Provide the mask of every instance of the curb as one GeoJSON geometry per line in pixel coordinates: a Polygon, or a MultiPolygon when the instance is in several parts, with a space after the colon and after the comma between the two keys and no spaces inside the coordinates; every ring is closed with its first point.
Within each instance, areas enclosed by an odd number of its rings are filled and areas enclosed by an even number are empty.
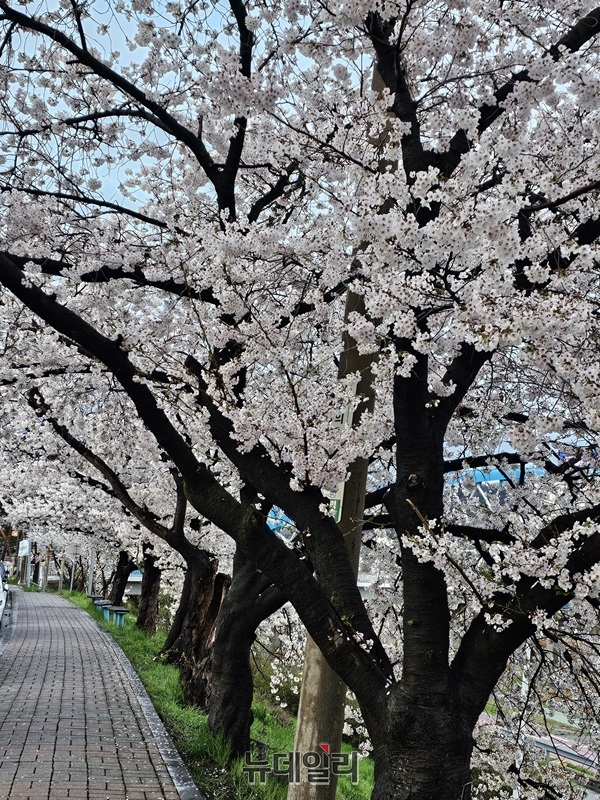
{"type": "Polygon", "coordinates": [[[131,663],[122,649],[118,644],[87,611],[75,606],[92,620],[105,640],[109,643],[127,676],[135,696],[138,701],[155,740],[161,756],[165,763],[181,800],[207,800],[204,796],[200,793],[163,723],[155,709],[147,692],[131,663]]]}

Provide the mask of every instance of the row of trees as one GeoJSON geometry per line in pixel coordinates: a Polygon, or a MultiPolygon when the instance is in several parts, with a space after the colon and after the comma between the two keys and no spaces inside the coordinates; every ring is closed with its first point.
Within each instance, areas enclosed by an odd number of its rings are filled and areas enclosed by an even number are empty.
{"type": "Polygon", "coordinates": [[[258,622],[287,599],[329,663],[355,694],[371,741],[376,770],[375,798],[455,800],[493,789],[498,767],[524,792],[553,792],[515,753],[502,751],[494,771],[479,716],[525,641],[535,641],[540,677],[557,669],[542,645],[551,641],[577,672],[570,680],[594,717],[597,643],[591,635],[600,593],[598,309],[598,11],[560,0],[550,3],[327,3],[133,3],[13,5],[0,0],[2,83],[2,362],[4,453],[23,443],[113,502],[183,559],[195,617],[180,620],[190,642],[186,683],[201,697],[208,621],[224,595],[214,558],[235,546],[231,586],[221,606],[213,658],[214,726],[223,725],[241,748],[247,743],[251,686],[247,654],[258,622]],[[368,464],[367,507],[352,518],[374,549],[390,553],[395,573],[386,577],[389,604],[377,620],[358,592],[350,554],[324,496],[368,464]],[[478,505],[464,475],[493,465],[505,474],[503,494],[478,505]],[[274,506],[283,511],[298,533],[290,545],[274,535],[266,519],[274,506]],[[354,409],[354,426],[341,433],[333,421],[344,406],[354,409]],[[475,787],[471,770],[473,753],[483,769],[475,787]],[[364,76],[374,61],[374,89],[364,76]]]}

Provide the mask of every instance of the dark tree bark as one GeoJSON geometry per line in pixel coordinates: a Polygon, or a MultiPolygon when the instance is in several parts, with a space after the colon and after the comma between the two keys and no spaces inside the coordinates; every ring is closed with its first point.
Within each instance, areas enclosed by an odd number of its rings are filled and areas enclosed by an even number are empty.
{"type": "Polygon", "coordinates": [[[213,564],[214,571],[209,582],[197,589],[193,596],[194,601],[187,619],[189,628],[185,636],[190,645],[184,653],[181,666],[181,677],[187,702],[202,707],[206,706],[210,695],[213,666],[212,661],[212,651],[217,617],[229,585],[229,576],[215,572],[219,563],[215,560],[213,564]]]}
{"type": "Polygon", "coordinates": [[[33,569],[31,578],[33,583],[39,584],[40,562],[40,556],[36,548],[32,554],[32,563],[33,569]]]}
{"type": "Polygon", "coordinates": [[[408,697],[402,697],[401,692],[394,692],[395,697],[390,703],[387,714],[381,720],[379,728],[379,746],[375,747],[376,770],[374,791],[371,800],[446,800],[468,799],[471,795],[470,761],[473,745],[472,732],[464,723],[457,705],[449,696],[446,705],[438,708],[416,709],[408,697]]]}
{"type": "MultiPolygon", "coordinates": [[[[410,341],[396,340],[398,350],[416,357],[410,376],[398,376],[394,388],[396,481],[384,501],[400,540],[403,580],[404,650],[401,679],[396,683],[393,670],[363,606],[340,530],[319,510],[324,498],[316,486],[293,492],[287,465],[273,461],[259,442],[249,450],[242,448],[232,422],[213,398],[201,370],[191,370],[198,380],[196,397],[217,446],[238,470],[241,479],[272,499],[297,524],[300,545],[292,550],[275,538],[254,503],[236,499],[198,457],[186,431],[172,424],[150,382],[139,381],[139,371],[117,338],[109,338],[22,275],[20,263],[0,251],[1,282],[41,318],[108,368],[132,401],[140,417],[180,473],[186,495],[197,512],[234,538],[248,559],[286,593],[331,666],[357,694],[374,746],[377,800],[466,800],[470,795],[469,763],[474,725],[511,653],[531,634],[531,613],[539,608],[552,615],[573,596],[524,577],[510,594],[501,591],[468,628],[453,662],[449,664],[449,609],[443,575],[430,564],[419,562],[402,538],[417,538],[443,514],[442,442],[446,426],[489,356],[465,341],[459,354],[448,367],[442,382],[456,387],[452,394],[430,403],[427,356],[413,350],[410,341]],[[497,610],[511,626],[498,633],[485,620],[497,610]],[[363,649],[357,637],[374,644],[363,649]]],[[[364,21],[376,56],[377,71],[390,92],[390,110],[404,123],[400,143],[407,187],[413,186],[418,174],[435,167],[447,181],[474,144],[462,128],[452,136],[446,153],[431,148],[430,139],[421,136],[421,113],[399,52],[398,19],[384,19],[374,12],[364,21]]],[[[246,120],[239,123],[223,165],[216,164],[197,135],[141,90],[60,31],[3,3],[3,17],[13,25],[36,31],[69,51],[80,67],[90,70],[127,94],[194,155],[215,190],[219,209],[235,219],[235,181],[241,159],[246,120]]],[[[202,684],[201,677],[225,580],[218,585],[215,563],[201,575],[189,564],[189,596],[176,640],[191,686],[202,684]]],[[[245,721],[224,720],[237,682],[242,685],[237,695],[246,703],[249,688],[245,668],[250,626],[241,625],[244,607],[235,594],[222,617],[218,638],[239,646],[231,657],[220,704],[224,725],[244,731],[245,721]]],[[[479,109],[478,132],[485,133],[505,112],[505,101],[520,82],[535,83],[538,79],[524,69],[508,78],[479,109]]],[[[547,64],[559,59],[564,48],[574,53],[599,32],[600,10],[594,9],[547,49],[547,64]]],[[[565,566],[572,576],[600,562],[600,533],[578,542],[565,566]]],[[[423,227],[437,217],[441,203],[424,204],[418,198],[409,202],[403,212],[423,227]]],[[[581,221],[571,238],[580,243],[594,243],[600,230],[597,217],[581,221]]],[[[240,72],[248,78],[252,38],[243,22],[240,72]]],[[[528,294],[535,288],[526,276],[526,261],[513,264],[514,284],[528,294]]],[[[414,312],[422,333],[428,333],[427,313],[436,311],[425,294],[414,312]]],[[[211,368],[229,365],[228,353],[239,353],[236,337],[233,344],[211,354],[211,368]]],[[[573,263],[558,250],[549,253],[547,264],[554,270],[567,268],[573,263]]],[[[248,212],[252,223],[268,199],[266,194],[248,212]]],[[[529,214],[520,213],[523,240],[530,235],[529,214]]],[[[446,282],[446,272],[438,272],[437,278],[446,282]]],[[[586,511],[598,515],[597,506],[586,511]]]]}
{"type": "Polygon", "coordinates": [[[114,577],[114,569],[107,577],[106,570],[103,564],[100,568],[102,591],[103,598],[108,596],[109,588],[111,584],[114,577]]]}
{"type": "Polygon", "coordinates": [[[191,546],[177,549],[186,561],[184,582],[181,596],[175,616],[167,637],[162,651],[168,663],[181,663],[184,654],[189,647],[190,614],[199,588],[211,582],[213,574],[213,564],[209,555],[204,551],[191,546]]]}
{"type": "Polygon", "coordinates": [[[233,757],[240,756],[250,749],[250,729],[252,722],[253,681],[250,662],[251,648],[258,625],[283,605],[285,599],[237,548],[234,560],[231,586],[224,600],[218,617],[212,656],[212,685],[209,700],[209,727],[212,732],[221,734],[231,742],[233,757]]]}
{"type": "Polygon", "coordinates": [[[181,677],[186,700],[200,707],[206,707],[210,690],[212,665],[211,654],[217,616],[229,584],[229,577],[218,572],[218,561],[210,558],[208,554],[185,541],[178,544],[179,551],[186,561],[186,573],[181,600],[163,650],[169,663],[178,663],[181,668],[181,677]]]}
{"type": "Polygon", "coordinates": [[[161,571],[156,565],[157,557],[152,553],[153,547],[150,543],[143,543],[143,572],[140,603],[136,625],[150,635],[154,635],[157,629],[159,608],[159,598],[161,575],[161,571]]]}
{"type": "Polygon", "coordinates": [[[107,599],[114,605],[121,605],[123,601],[123,597],[126,587],[127,581],[132,572],[137,568],[135,563],[126,551],[120,551],[111,589],[107,599]]]}

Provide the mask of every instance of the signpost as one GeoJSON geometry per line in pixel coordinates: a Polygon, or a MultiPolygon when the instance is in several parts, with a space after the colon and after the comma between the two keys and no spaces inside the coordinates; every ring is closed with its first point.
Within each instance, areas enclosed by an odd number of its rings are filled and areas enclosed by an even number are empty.
{"type": "Polygon", "coordinates": [[[75,563],[76,557],[80,555],[82,550],[81,545],[71,545],[67,550],[67,555],[71,560],[72,564],[71,568],[70,589],[69,591],[72,592],[73,590],[74,575],[75,569],[75,563]]]}
{"type": "Polygon", "coordinates": [[[87,591],[88,596],[93,595],[93,581],[95,565],[97,556],[97,552],[95,548],[90,548],[90,558],[89,571],[87,591]]]}
{"type": "Polygon", "coordinates": [[[19,565],[19,579],[21,583],[25,583],[29,587],[30,573],[31,540],[25,539],[19,542],[18,556],[20,560],[19,565]]]}
{"type": "Polygon", "coordinates": [[[30,555],[31,545],[30,540],[22,540],[19,544],[18,557],[26,557],[30,555]]]}

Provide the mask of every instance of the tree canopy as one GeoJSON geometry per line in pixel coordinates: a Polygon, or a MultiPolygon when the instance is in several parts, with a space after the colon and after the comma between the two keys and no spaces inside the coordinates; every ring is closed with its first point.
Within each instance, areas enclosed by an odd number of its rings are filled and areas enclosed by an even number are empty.
{"type": "MultiPolygon", "coordinates": [[[[290,601],[329,662],[358,697],[376,760],[375,798],[466,798],[471,791],[470,764],[475,726],[511,657],[529,637],[555,638],[591,659],[597,647],[589,637],[600,594],[598,280],[599,10],[568,2],[417,2],[249,3],[51,2],[14,4],[1,0],[1,176],[2,383],[5,397],[44,397],[37,409],[117,470],[128,469],[127,454],[163,475],[176,475],[192,508],[237,543],[238,548],[290,601]],[[393,602],[396,635],[379,638],[357,588],[346,546],[323,495],[343,482],[360,458],[370,463],[366,526],[376,545],[391,548],[398,573],[393,602]],[[478,502],[471,470],[502,470],[503,489],[478,502]],[[281,508],[298,531],[290,547],[272,534],[264,510],[281,508]],[[347,406],[355,410],[353,426],[341,431],[334,420],[347,406]],[[358,371],[345,369],[348,352],[358,353],[358,371]]],[[[591,672],[581,680],[585,691],[598,683],[591,672]]],[[[514,778],[539,789],[515,765],[514,778]]]]}

